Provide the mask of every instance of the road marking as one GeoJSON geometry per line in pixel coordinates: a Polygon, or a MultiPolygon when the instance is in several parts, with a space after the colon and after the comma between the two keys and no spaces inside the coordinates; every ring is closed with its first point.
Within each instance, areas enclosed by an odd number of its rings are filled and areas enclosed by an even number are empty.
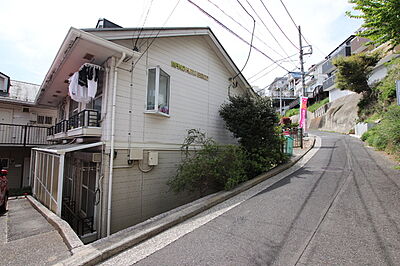
{"type": "Polygon", "coordinates": [[[198,217],[193,220],[191,219],[160,234],[138,245],[119,254],[100,264],[101,265],[124,265],[133,264],[145,258],[163,248],[182,237],[198,228],[212,220],[216,218],[242,203],[244,200],[237,203],[219,210],[200,217],[198,217]]]}

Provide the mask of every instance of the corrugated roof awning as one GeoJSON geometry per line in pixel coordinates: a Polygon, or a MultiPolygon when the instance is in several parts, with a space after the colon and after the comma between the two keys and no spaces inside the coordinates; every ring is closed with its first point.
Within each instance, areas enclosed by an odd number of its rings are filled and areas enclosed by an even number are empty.
{"type": "Polygon", "coordinates": [[[103,145],[103,142],[94,142],[96,143],[80,144],[71,144],[57,145],[53,145],[45,147],[37,148],[33,148],[33,150],[51,153],[59,154],[63,154],[74,151],[86,149],[103,145]]]}

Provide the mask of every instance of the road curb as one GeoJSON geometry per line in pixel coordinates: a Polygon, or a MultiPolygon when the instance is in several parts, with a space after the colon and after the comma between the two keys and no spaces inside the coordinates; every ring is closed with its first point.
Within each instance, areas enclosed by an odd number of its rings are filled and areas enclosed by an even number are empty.
{"type": "Polygon", "coordinates": [[[230,191],[224,191],[218,192],[159,215],[139,224],[118,232],[106,238],[101,239],[90,244],[79,248],[75,250],[74,255],[55,265],[93,265],[98,263],[160,233],[186,220],[195,216],[208,209],[241,193],[266,180],[290,168],[306,155],[315,145],[316,139],[314,136],[310,147],[302,154],[296,157],[288,163],[278,166],[263,174],[240,185],[236,188],[230,191]]]}
{"type": "Polygon", "coordinates": [[[54,226],[59,233],[70,251],[73,253],[74,250],[85,245],[83,243],[79,238],[67,222],[62,219],[45,207],[39,202],[34,198],[28,194],[26,197],[32,206],[53,226],[54,226]]]}

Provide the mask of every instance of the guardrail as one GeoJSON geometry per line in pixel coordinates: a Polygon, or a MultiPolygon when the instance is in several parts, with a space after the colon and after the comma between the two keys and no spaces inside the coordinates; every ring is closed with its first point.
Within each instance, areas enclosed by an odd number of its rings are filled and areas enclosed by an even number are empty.
{"type": "Polygon", "coordinates": [[[25,146],[38,145],[42,145],[51,144],[47,140],[47,134],[48,128],[42,126],[24,125],[20,125],[4,123],[0,123],[0,145],[20,145],[25,146]]]}

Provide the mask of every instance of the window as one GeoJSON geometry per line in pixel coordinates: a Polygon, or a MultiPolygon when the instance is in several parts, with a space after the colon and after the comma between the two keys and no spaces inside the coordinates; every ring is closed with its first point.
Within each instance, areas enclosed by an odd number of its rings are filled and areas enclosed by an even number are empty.
{"type": "Polygon", "coordinates": [[[148,70],[148,79],[147,94],[147,98],[146,111],[153,112],[165,114],[169,115],[169,106],[170,84],[170,77],[167,73],[160,69],[160,67],[156,67],[148,70]]]}
{"type": "Polygon", "coordinates": [[[45,124],[52,125],[52,120],[53,118],[49,116],[45,116],[39,115],[37,117],[37,124],[45,124]]]}
{"type": "Polygon", "coordinates": [[[52,123],[52,117],[46,116],[45,119],[45,124],[51,125],[52,123]]]}
{"type": "Polygon", "coordinates": [[[37,123],[40,124],[44,124],[44,116],[39,115],[38,117],[37,115],[37,123]]]}
{"type": "Polygon", "coordinates": [[[4,168],[8,168],[9,166],[9,159],[7,158],[0,158],[0,166],[4,168]]]}

